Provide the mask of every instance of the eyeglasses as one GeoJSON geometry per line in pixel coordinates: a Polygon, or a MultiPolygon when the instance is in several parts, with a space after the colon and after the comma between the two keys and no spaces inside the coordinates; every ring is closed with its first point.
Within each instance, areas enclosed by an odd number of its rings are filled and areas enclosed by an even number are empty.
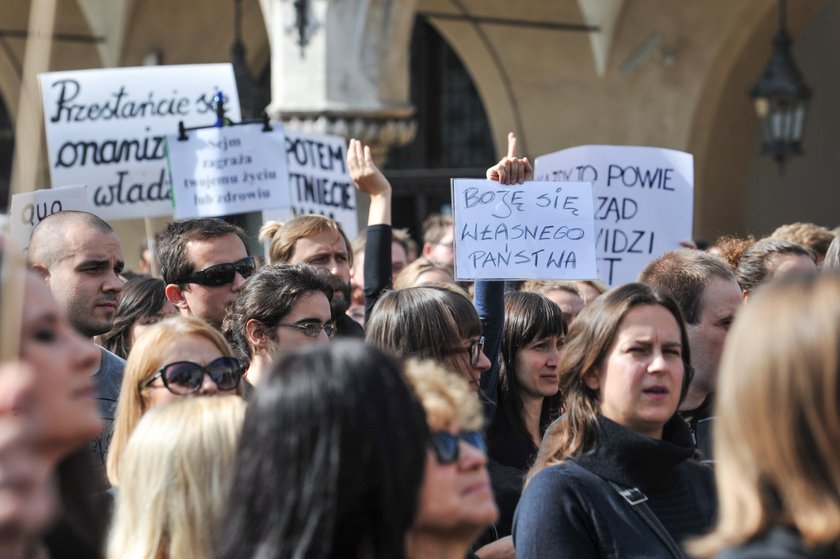
{"type": "Polygon", "coordinates": [[[187,395],[197,392],[203,383],[205,375],[209,375],[220,391],[229,391],[235,389],[238,385],[242,376],[244,368],[238,359],[234,357],[221,357],[204,366],[188,361],[181,361],[168,364],[159,369],[156,374],[144,382],[140,383],[139,389],[147,387],[153,383],[157,378],[161,378],[165,387],[172,393],[178,395],[187,395]]]}
{"type": "Polygon", "coordinates": [[[233,263],[225,263],[211,266],[203,270],[191,273],[185,276],[175,283],[191,283],[211,287],[226,285],[234,281],[237,271],[243,278],[247,278],[254,274],[256,270],[256,262],[254,256],[250,256],[233,263]]]}
{"type": "Polygon", "coordinates": [[[308,337],[316,338],[320,335],[321,329],[325,332],[328,338],[334,337],[336,330],[336,325],[332,323],[322,325],[314,322],[299,324],[289,324],[281,323],[276,325],[291,328],[295,328],[302,331],[308,337]]]}
{"type": "Polygon", "coordinates": [[[433,432],[431,438],[431,445],[439,464],[443,465],[455,463],[459,460],[460,454],[459,449],[460,445],[459,442],[463,441],[482,452],[486,452],[486,446],[483,434],[479,431],[462,431],[457,434],[454,434],[444,431],[433,432]]]}
{"type": "Polygon", "coordinates": [[[468,353],[470,357],[470,366],[475,367],[478,365],[485,345],[485,337],[481,335],[478,339],[471,341],[469,347],[455,347],[449,349],[449,353],[453,354],[462,353],[468,353]]]}

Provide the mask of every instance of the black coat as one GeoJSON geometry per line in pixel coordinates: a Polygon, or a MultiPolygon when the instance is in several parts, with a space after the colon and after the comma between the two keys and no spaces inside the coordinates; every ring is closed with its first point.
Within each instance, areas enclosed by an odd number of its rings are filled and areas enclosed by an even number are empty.
{"type": "Polygon", "coordinates": [[[815,549],[806,550],[799,534],[792,529],[776,527],[748,542],[742,545],[726,549],[718,555],[716,559],[832,559],[840,557],[840,542],[831,547],[822,547],[815,549]]]}
{"type": "Polygon", "coordinates": [[[529,483],[521,499],[514,518],[513,536],[517,559],[554,558],[585,559],[596,558],[637,559],[666,558],[672,556],[665,545],[609,483],[638,488],[649,498],[647,504],[673,539],[679,543],[688,537],[700,535],[712,528],[716,507],[712,470],[690,460],[694,451],[693,439],[685,422],[676,416],[666,424],[662,441],[635,433],[603,417],[599,417],[599,437],[594,449],[559,465],[543,469],[529,483]]]}

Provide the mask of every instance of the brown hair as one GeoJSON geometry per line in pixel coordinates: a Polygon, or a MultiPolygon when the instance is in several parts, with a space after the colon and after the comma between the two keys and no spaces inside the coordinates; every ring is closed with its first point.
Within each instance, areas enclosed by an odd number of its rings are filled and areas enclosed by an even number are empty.
{"type": "Polygon", "coordinates": [[[394,285],[395,290],[413,287],[423,273],[437,270],[447,273],[452,277],[454,283],[454,270],[452,266],[436,262],[424,257],[419,257],[413,262],[405,267],[395,280],[394,285]]]}
{"type": "Polygon", "coordinates": [[[695,543],[692,552],[703,556],[715,554],[724,547],[744,543],[775,525],[793,526],[802,536],[805,546],[836,543],[840,538],[840,379],[840,275],[828,273],[787,277],[759,291],[737,316],[724,351],[718,382],[714,432],[717,486],[720,503],[718,525],[711,535],[695,543]]]}
{"type": "Polygon", "coordinates": [[[431,214],[424,222],[422,226],[424,243],[434,244],[439,242],[454,225],[452,217],[447,215],[435,214],[431,214]]]}
{"type": "Polygon", "coordinates": [[[267,252],[267,259],[269,264],[288,264],[294,256],[295,246],[297,240],[328,231],[336,233],[342,238],[347,248],[349,265],[353,266],[353,250],[348,239],[338,223],[334,220],[324,216],[315,214],[309,214],[296,217],[285,224],[275,221],[268,221],[259,230],[259,241],[269,243],[269,248],[267,252]]]}
{"type": "Polygon", "coordinates": [[[813,223],[801,222],[796,222],[778,227],[768,238],[788,241],[800,245],[813,251],[819,257],[825,257],[829,246],[834,238],[834,234],[828,229],[813,223]]]}
{"type": "Polygon", "coordinates": [[[587,305],[572,324],[566,337],[566,343],[557,367],[560,387],[564,400],[564,418],[550,430],[528,475],[529,479],[543,468],[559,463],[588,451],[597,445],[597,417],[599,406],[597,391],[590,389],[583,380],[595,372],[602,362],[619,332],[623,319],[633,308],[643,305],[656,305],[664,307],[675,319],[679,327],[682,347],[682,359],[685,372],[680,400],[685,396],[692,377],[688,339],[681,313],[676,303],[670,296],[658,292],[645,284],[631,283],[614,288],[587,305]]]}
{"type": "Polygon", "coordinates": [[[797,255],[809,257],[812,261],[816,262],[816,257],[813,251],[800,245],[788,241],[772,239],[763,239],[751,245],[743,252],[738,263],[736,273],[739,284],[744,292],[750,293],[757,287],[766,281],[772,278],[776,270],[776,263],[774,257],[778,255],[797,255]]]}

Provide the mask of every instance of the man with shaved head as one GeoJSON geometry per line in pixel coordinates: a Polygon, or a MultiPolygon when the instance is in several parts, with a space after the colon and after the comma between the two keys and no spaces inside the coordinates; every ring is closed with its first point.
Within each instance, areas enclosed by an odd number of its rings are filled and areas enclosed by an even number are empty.
{"type": "MultiPolygon", "coordinates": [[[[122,284],[119,276],[124,266],[122,248],[114,230],[104,221],[91,213],[75,211],[62,211],[46,217],[33,230],[28,251],[28,261],[32,269],[40,273],[60,305],[65,309],[70,324],[83,335],[89,338],[108,332],[112,327],[122,284]]],[[[113,419],[125,362],[104,348],[100,348],[100,360],[96,371],[91,371],[101,412],[105,423],[105,433],[109,432],[110,424],[113,419]]],[[[107,436],[95,442],[94,452],[103,463],[107,448],[107,436]]]]}

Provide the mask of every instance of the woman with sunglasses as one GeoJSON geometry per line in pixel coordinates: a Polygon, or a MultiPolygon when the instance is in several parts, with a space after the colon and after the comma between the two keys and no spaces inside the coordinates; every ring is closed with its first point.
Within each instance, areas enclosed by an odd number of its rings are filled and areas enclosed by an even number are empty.
{"type": "Polygon", "coordinates": [[[408,288],[390,292],[381,297],[373,309],[366,331],[366,341],[404,358],[433,359],[459,374],[477,390],[482,372],[492,364],[484,352],[484,338],[482,334],[482,323],[476,310],[466,294],[457,286],[430,285],[408,288]]]}
{"type": "Polygon", "coordinates": [[[419,503],[413,526],[407,537],[408,556],[413,559],[432,557],[443,559],[463,559],[479,533],[496,519],[498,512],[494,501],[487,469],[486,449],[481,431],[483,421],[482,408],[474,391],[465,380],[430,361],[409,361],[406,366],[406,374],[424,406],[431,435],[429,447],[426,453],[425,470],[419,503]]]}
{"type": "Polygon", "coordinates": [[[143,414],[153,407],[189,396],[241,395],[241,379],[243,368],[220,333],[201,319],[177,316],[157,323],[141,335],[129,356],[126,366],[114,421],[113,434],[106,463],[107,473],[110,483],[115,486],[119,484],[119,463],[129,438],[143,414]]]}
{"type": "Polygon", "coordinates": [[[688,339],[679,308],[670,296],[663,295],[642,284],[626,284],[605,293],[584,309],[571,326],[557,369],[564,402],[564,415],[548,431],[515,514],[513,536],[518,559],[549,557],[583,559],[607,557],[684,558],[681,546],[687,539],[707,532],[716,513],[712,470],[693,461],[694,442],[687,424],[676,412],[691,380],[688,339]]]}
{"type": "Polygon", "coordinates": [[[214,531],[225,506],[226,488],[245,412],[245,402],[240,398],[232,396],[217,398],[189,398],[154,408],[141,419],[130,439],[121,460],[121,484],[117,499],[114,519],[109,538],[107,557],[113,559],[151,557],[162,559],[195,557],[206,558],[211,557],[214,531]]]}
{"type": "Polygon", "coordinates": [[[270,369],[249,405],[235,462],[229,500],[220,526],[215,557],[219,559],[283,559],[295,557],[314,559],[405,559],[405,538],[415,515],[428,438],[424,411],[405,380],[402,368],[390,355],[360,342],[340,341],[326,345],[311,345],[285,355],[270,369]]]}

